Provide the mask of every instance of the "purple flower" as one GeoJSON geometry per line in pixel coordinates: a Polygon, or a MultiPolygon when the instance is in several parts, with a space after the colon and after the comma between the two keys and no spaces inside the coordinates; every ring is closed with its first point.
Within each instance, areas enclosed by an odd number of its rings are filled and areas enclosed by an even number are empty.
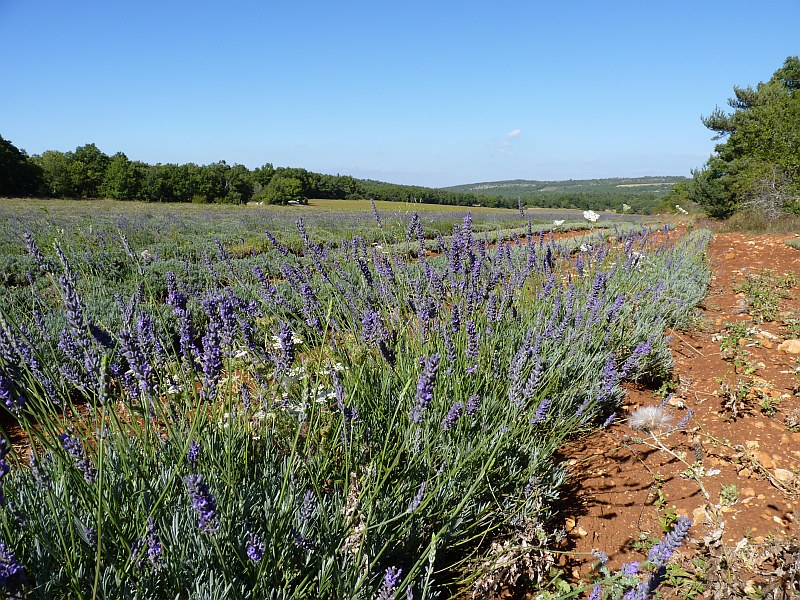
{"type": "Polygon", "coordinates": [[[293,332],[287,322],[281,321],[279,326],[279,330],[277,336],[280,353],[276,358],[276,366],[279,371],[287,371],[294,360],[294,351],[293,332]]]}
{"type": "Polygon", "coordinates": [[[406,512],[410,514],[416,511],[419,507],[424,497],[427,486],[427,482],[425,480],[420,486],[417,492],[408,507],[406,512]]]}
{"type": "Polygon", "coordinates": [[[44,470],[44,465],[37,458],[33,451],[31,449],[29,462],[32,473],[39,487],[45,489],[49,488],[50,482],[50,478],[44,470]]]}
{"type": "Polygon", "coordinates": [[[320,305],[314,292],[310,285],[306,282],[303,282],[300,287],[300,291],[302,302],[302,311],[305,317],[305,321],[308,326],[314,328],[319,331],[321,331],[321,324],[317,315],[317,313],[320,309],[320,305]]]}
{"type": "Polygon", "coordinates": [[[679,517],[673,529],[667,534],[663,540],[651,548],[648,554],[648,560],[658,567],[664,566],[671,556],[674,551],[676,551],[686,537],[692,524],[690,520],[684,517],[679,517]]]}
{"type": "Polygon", "coordinates": [[[676,429],[681,430],[687,426],[694,414],[694,409],[689,409],[686,414],[681,420],[676,427],[676,429]]]}
{"type": "Polygon", "coordinates": [[[451,406],[441,423],[442,429],[446,431],[452,428],[461,416],[464,409],[463,403],[459,401],[455,401],[451,406]]]}
{"type": "Polygon", "coordinates": [[[84,536],[86,541],[90,547],[96,549],[98,545],[98,539],[97,532],[95,528],[89,525],[85,526],[82,526],[84,536]]]}
{"type": "Polygon", "coordinates": [[[638,573],[638,569],[639,565],[638,561],[633,561],[629,563],[623,563],[620,571],[623,577],[633,577],[638,573]]]}
{"type": "Polygon", "coordinates": [[[372,213],[379,228],[383,227],[378,211],[373,198],[370,198],[370,202],[372,211],[372,213]]]}
{"type": "Polygon", "coordinates": [[[307,490],[304,495],[302,504],[299,511],[300,519],[303,524],[308,524],[313,517],[317,506],[317,500],[312,490],[307,490]]]}
{"type": "Polygon", "coordinates": [[[131,551],[132,555],[132,559],[137,561],[137,569],[141,569],[145,559],[148,559],[153,567],[157,567],[160,558],[163,552],[163,547],[160,539],[156,531],[154,520],[149,517],[146,534],[132,545],[131,551]]]}
{"type": "Polygon", "coordinates": [[[176,313],[186,310],[187,300],[185,295],[179,291],[177,286],[176,277],[174,273],[170,271],[166,271],[167,293],[167,304],[174,307],[176,313]]]}
{"type": "Polygon", "coordinates": [[[187,456],[190,467],[194,470],[197,465],[198,456],[200,451],[200,444],[195,440],[191,440],[188,449],[187,456]]]}
{"type": "Polygon", "coordinates": [[[19,413],[26,401],[24,396],[17,394],[12,384],[12,380],[11,379],[0,374],[0,401],[11,413],[19,413]]]}
{"type": "Polygon", "coordinates": [[[41,271],[49,271],[49,265],[41,253],[31,233],[27,232],[22,234],[28,252],[34,259],[41,271]]]}
{"type": "Polygon", "coordinates": [[[255,563],[260,563],[265,552],[265,544],[258,536],[255,532],[249,532],[247,537],[246,546],[246,552],[248,557],[255,563]]]}
{"type": "Polygon", "coordinates": [[[5,459],[5,458],[9,451],[8,443],[4,437],[0,436],[0,506],[5,505],[5,498],[2,489],[2,481],[9,472],[10,470],[10,466],[5,459]]]}
{"type": "Polygon", "coordinates": [[[439,365],[440,358],[439,354],[434,354],[428,358],[423,357],[420,362],[423,367],[423,370],[418,381],[415,404],[410,414],[411,423],[420,424],[424,419],[424,413],[433,397],[433,389],[435,380],[439,365]]]}
{"type": "Polygon", "coordinates": [[[594,586],[588,598],[588,600],[601,600],[602,594],[602,587],[600,586],[594,586]]]}
{"type": "Polygon", "coordinates": [[[208,534],[215,533],[219,527],[217,520],[217,507],[215,499],[209,490],[208,486],[204,480],[202,475],[194,474],[184,478],[192,505],[192,507],[199,516],[198,528],[202,531],[208,534]]]}
{"type": "Polygon", "coordinates": [[[480,397],[477,395],[473,395],[469,397],[466,403],[466,413],[469,415],[473,415],[479,409],[481,401],[480,397]]]}
{"type": "Polygon", "coordinates": [[[604,564],[608,562],[609,558],[602,550],[597,549],[593,549],[592,551],[592,555],[596,557],[600,562],[604,564]]]}
{"type": "Polygon", "coordinates": [[[386,570],[381,587],[375,600],[389,600],[394,598],[394,594],[400,581],[400,576],[402,572],[402,569],[391,567],[386,570]]]}
{"type": "Polygon", "coordinates": [[[24,579],[24,569],[21,563],[17,559],[11,549],[7,546],[5,542],[0,541],[0,588],[9,591],[13,591],[24,579]]]}
{"type": "Polygon", "coordinates": [[[298,218],[295,223],[299,233],[303,241],[305,246],[311,246],[311,242],[304,225],[304,222],[302,218],[298,218]]]}
{"type": "Polygon", "coordinates": [[[467,344],[465,352],[466,356],[471,359],[476,359],[479,354],[479,341],[475,323],[472,319],[466,322],[467,344]]]}
{"type": "Polygon", "coordinates": [[[152,384],[154,376],[153,370],[139,340],[133,338],[130,330],[126,328],[121,330],[119,334],[120,348],[122,354],[127,360],[131,370],[138,381],[141,395],[146,397],[152,394],[153,388],[152,384]]]}
{"type": "Polygon", "coordinates": [[[58,436],[63,448],[74,460],[78,469],[83,473],[85,481],[90,484],[94,482],[96,475],[96,471],[91,461],[86,455],[84,448],[80,439],[76,437],[72,437],[67,433],[63,433],[58,436]]]}
{"type": "Polygon", "coordinates": [[[610,355],[605,363],[602,375],[601,391],[598,400],[603,400],[611,397],[619,381],[620,373],[615,369],[614,360],[614,356],[610,355]]]}
{"type": "Polygon", "coordinates": [[[535,412],[534,416],[531,420],[531,424],[535,424],[542,423],[546,419],[548,411],[551,405],[551,400],[548,398],[544,398],[540,403],[536,411],[535,412]]]}
{"type": "Polygon", "coordinates": [[[627,377],[638,369],[642,361],[652,349],[652,338],[650,338],[645,342],[639,343],[632,353],[622,366],[621,371],[623,377],[627,377]]]}
{"type": "Polygon", "coordinates": [[[265,231],[265,235],[270,242],[282,255],[286,256],[289,254],[289,250],[278,242],[276,239],[269,231],[265,231]]]}

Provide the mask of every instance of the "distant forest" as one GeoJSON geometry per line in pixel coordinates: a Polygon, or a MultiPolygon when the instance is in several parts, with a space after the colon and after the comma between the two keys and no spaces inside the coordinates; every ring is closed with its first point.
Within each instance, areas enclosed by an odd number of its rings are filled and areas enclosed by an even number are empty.
{"type": "Polygon", "coordinates": [[[674,183],[683,179],[664,177],[553,182],[520,181],[498,182],[443,188],[401,185],[337,175],[319,174],[302,168],[276,167],[269,163],[252,170],[240,164],[231,165],[223,161],[207,165],[187,164],[150,164],[131,160],[121,151],[109,157],[92,142],[68,152],[53,150],[31,156],[0,136],[0,196],[45,197],[80,199],[99,198],[153,202],[184,202],[244,204],[250,202],[263,202],[269,204],[307,203],[309,199],[369,199],[392,201],[412,201],[435,204],[516,208],[521,201],[526,206],[628,211],[649,214],[669,204],[664,200],[674,183]]]}

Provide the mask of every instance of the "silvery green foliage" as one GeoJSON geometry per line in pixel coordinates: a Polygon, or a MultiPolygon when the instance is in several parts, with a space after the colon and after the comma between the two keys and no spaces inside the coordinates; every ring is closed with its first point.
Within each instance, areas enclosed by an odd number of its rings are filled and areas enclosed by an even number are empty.
{"type": "MultiPolygon", "coordinates": [[[[68,279],[69,318],[34,319],[53,298],[42,293],[48,284],[58,291],[57,274],[38,272],[25,300],[4,309],[11,336],[0,369],[16,373],[13,392],[28,400],[15,415],[35,442],[35,470],[17,466],[3,478],[3,492],[27,524],[21,528],[9,510],[0,512],[7,547],[25,571],[19,588],[31,597],[238,598],[366,598],[387,592],[429,597],[461,576],[452,567],[474,552],[474,540],[487,536],[509,540],[527,523],[545,524],[564,480],[564,469],[553,461],[554,451],[573,433],[603,424],[620,404],[622,380],[656,374],[668,367],[661,331],[688,319],[707,282],[702,234],[663,244],[669,232],[627,229],[594,233],[560,242],[517,232],[495,247],[468,218],[435,236],[418,216],[408,228],[383,215],[378,233],[333,241],[317,238],[308,218],[298,239],[296,229],[274,230],[275,242],[265,238],[262,252],[236,259],[231,239],[194,247],[192,261],[165,247],[151,248],[152,262],[130,266],[127,253],[113,269],[102,252],[81,254],[74,246],[63,245],[75,279],[68,279]],[[65,330],[78,344],[53,344],[65,330]],[[437,252],[421,250],[436,236],[437,252]],[[129,286],[113,287],[122,271],[129,286]],[[37,372],[52,378],[52,394],[37,372]]],[[[126,239],[137,257],[144,234],[127,224],[126,239]]],[[[57,265],[51,255],[34,259],[57,265]]]]}

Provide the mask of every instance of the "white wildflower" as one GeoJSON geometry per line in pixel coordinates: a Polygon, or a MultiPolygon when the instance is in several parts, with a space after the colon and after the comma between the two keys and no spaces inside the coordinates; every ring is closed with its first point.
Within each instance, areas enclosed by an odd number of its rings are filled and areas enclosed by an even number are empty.
{"type": "Polygon", "coordinates": [[[631,428],[638,431],[651,432],[657,430],[661,430],[668,429],[672,423],[672,417],[662,406],[644,406],[635,410],[629,417],[628,423],[631,428]]]}
{"type": "Polygon", "coordinates": [[[553,220],[553,225],[557,227],[558,227],[562,226],[565,222],[566,221],[562,219],[560,220],[553,220]]]}
{"type": "Polygon", "coordinates": [[[581,244],[580,249],[581,252],[587,252],[593,250],[592,245],[586,244],[581,244]]]}
{"type": "Polygon", "coordinates": [[[583,212],[583,218],[592,223],[596,222],[599,218],[598,214],[591,210],[587,210],[583,212]]]}
{"type": "MultiPolygon", "coordinates": [[[[273,343],[271,344],[272,348],[277,350],[281,349],[281,344],[278,336],[273,335],[271,338],[273,343]]],[[[297,345],[302,343],[303,339],[296,334],[297,333],[292,332],[292,341],[293,345],[297,345]]]]}
{"type": "Polygon", "coordinates": [[[623,203],[622,206],[623,213],[632,209],[633,208],[629,205],[625,203],[623,203]]]}
{"type": "Polygon", "coordinates": [[[685,215],[688,214],[688,211],[687,211],[680,206],[681,205],[676,204],[675,207],[678,212],[685,215]]]}

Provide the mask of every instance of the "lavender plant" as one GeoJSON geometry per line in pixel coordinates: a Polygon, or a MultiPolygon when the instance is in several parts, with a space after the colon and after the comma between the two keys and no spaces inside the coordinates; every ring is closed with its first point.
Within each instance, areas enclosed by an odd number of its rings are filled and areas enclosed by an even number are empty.
{"type": "MultiPolygon", "coordinates": [[[[8,414],[23,427],[36,459],[13,457],[2,483],[6,501],[19,508],[25,527],[7,509],[0,512],[7,554],[22,567],[12,583],[31,597],[168,597],[223,596],[297,598],[393,597],[413,591],[428,597],[456,581],[471,581],[461,570],[464,558],[474,554],[477,539],[514,537],[525,523],[546,523],[565,476],[553,453],[569,435],[605,423],[619,405],[622,380],[661,371],[669,364],[661,331],[688,319],[707,285],[702,233],[675,242],[644,228],[591,233],[591,250],[540,236],[528,225],[510,242],[479,234],[471,217],[431,235],[419,214],[406,229],[392,215],[380,215],[380,231],[336,242],[315,238],[311,219],[269,227],[255,217],[243,227],[272,231],[257,254],[238,255],[226,237],[188,253],[152,248],[152,263],[122,258],[126,279],[137,283],[100,311],[91,284],[114,273],[107,263],[65,245],[64,255],[75,274],[61,283],[51,271],[37,271],[27,303],[0,305],[7,327],[0,356],[0,377],[14,372],[14,394],[27,400],[8,414]],[[35,309],[60,297],[65,316],[46,325],[65,340],[61,348],[47,335],[30,334],[35,309]],[[59,397],[53,398],[39,373],[49,376],[59,397]],[[647,261],[630,261],[633,252],[646,253],[647,261]],[[575,266],[575,252],[581,252],[581,272],[575,266]],[[57,294],[40,294],[48,284],[57,294]]],[[[148,235],[127,221],[124,233],[134,256],[148,235]]],[[[88,237],[110,253],[112,243],[95,232],[88,237]]],[[[48,234],[42,224],[29,239],[48,234]]]]}

